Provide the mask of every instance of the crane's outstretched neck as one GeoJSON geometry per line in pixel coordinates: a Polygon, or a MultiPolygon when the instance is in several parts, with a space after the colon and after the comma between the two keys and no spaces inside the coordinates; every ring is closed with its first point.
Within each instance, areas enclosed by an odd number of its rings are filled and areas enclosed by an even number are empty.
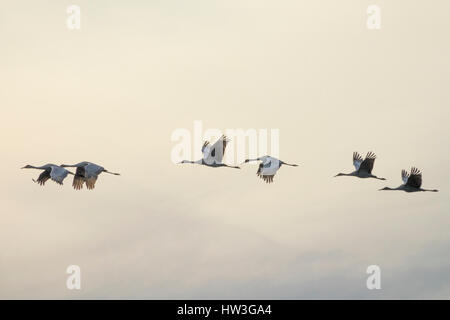
{"type": "Polygon", "coordinates": [[[348,173],[339,173],[333,177],[344,176],[352,176],[355,174],[351,173],[347,174],[348,173]]]}
{"type": "Polygon", "coordinates": [[[30,165],[27,165],[21,168],[22,169],[31,169],[29,168],[34,169],[40,169],[42,168],[30,165]]]}
{"type": "Polygon", "coordinates": [[[181,160],[183,161],[179,162],[179,164],[191,163],[192,164],[202,164],[201,160],[197,161],[185,160],[181,160]]]}
{"type": "Polygon", "coordinates": [[[247,159],[240,165],[250,162],[254,161],[258,161],[261,159],[258,158],[254,158],[256,159],[247,159]]]}

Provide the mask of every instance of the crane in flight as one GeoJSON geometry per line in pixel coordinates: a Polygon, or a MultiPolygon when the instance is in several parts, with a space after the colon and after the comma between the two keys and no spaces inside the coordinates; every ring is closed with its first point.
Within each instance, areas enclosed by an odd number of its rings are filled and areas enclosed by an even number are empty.
{"type": "Polygon", "coordinates": [[[396,188],[393,188],[385,187],[379,190],[401,190],[407,192],[416,192],[420,191],[427,192],[438,192],[438,190],[436,189],[423,189],[421,188],[422,182],[422,174],[420,170],[415,167],[411,167],[411,173],[409,174],[406,170],[402,170],[401,172],[401,176],[403,181],[403,184],[396,188]]]}
{"type": "Polygon", "coordinates": [[[374,175],[372,173],[376,156],[373,152],[368,152],[364,160],[358,152],[353,152],[353,164],[355,168],[355,171],[348,173],[339,173],[334,177],[343,176],[354,176],[360,178],[374,178],[380,180],[386,180],[385,178],[381,178],[374,175]]]}
{"type": "Polygon", "coordinates": [[[290,164],[282,161],[274,157],[266,155],[266,156],[259,157],[255,159],[245,159],[244,163],[255,161],[261,161],[256,174],[267,183],[272,183],[276,172],[280,169],[282,165],[293,166],[295,167],[299,165],[295,164],[290,164]]]}
{"type": "Polygon", "coordinates": [[[231,166],[223,163],[223,158],[227,145],[229,141],[225,135],[222,135],[215,143],[211,145],[209,141],[205,141],[202,147],[202,151],[203,155],[202,159],[196,161],[186,160],[181,161],[180,163],[183,164],[187,163],[196,164],[212,167],[224,167],[240,169],[240,166],[231,166]]]}
{"type": "Polygon", "coordinates": [[[86,183],[87,190],[91,190],[95,188],[95,184],[99,175],[104,172],[114,175],[121,175],[118,173],[110,172],[103,167],[96,164],[89,162],[85,161],[77,164],[71,165],[62,164],[61,167],[65,168],[66,167],[77,167],[76,172],[73,181],[72,185],[74,189],[79,190],[83,189],[83,184],[86,183]]]}
{"type": "Polygon", "coordinates": [[[60,166],[53,164],[48,164],[38,167],[30,165],[25,165],[27,166],[22,167],[22,169],[33,169],[44,170],[39,176],[36,181],[33,179],[34,182],[40,184],[38,185],[44,186],[47,180],[51,179],[52,180],[58,184],[63,185],[63,181],[67,176],[69,174],[76,176],[73,173],[60,166]]]}

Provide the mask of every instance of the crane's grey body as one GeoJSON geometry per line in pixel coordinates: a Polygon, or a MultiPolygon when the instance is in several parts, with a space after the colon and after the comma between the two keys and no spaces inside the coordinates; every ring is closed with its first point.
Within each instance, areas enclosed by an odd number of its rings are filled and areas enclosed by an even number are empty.
{"type": "Polygon", "coordinates": [[[62,185],[64,180],[67,176],[69,174],[74,175],[73,173],[60,166],[53,164],[47,164],[39,167],[28,165],[22,168],[23,169],[33,169],[44,170],[39,176],[37,180],[32,179],[34,180],[33,181],[43,186],[47,180],[51,179],[52,180],[58,184],[62,185]]]}
{"type": "Polygon", "coordinates": [[[121,175],[117,173],[110,172],[103,167],[93,163],[84,161],[77,164],[71,165],[66,165],[64,164],[60,167],[76,167],[76,173],[73,180],[73,184],[74,189],[79,190],[83,188],[83,184],[86,183],[87,189],[91,190],[95,188],[95,184],[99,175],[103,172],[115,175],[121,175]]]}
{"type": "Polygon", "coordinates": [[[253,161],[261,161],[256,174],[259,177],[267,183],[272,183],[276,172],[280,169],[282,165],[294,166],[295,167],[299,165],[295,164],[289,164],[282,161],[276,158],[267,155],[265,156],[259,157],[255,159],[247,159],[243,162],[246,163],[253,161]]]}
{"type": "Polygon", "coordinates": [[[355,152],[353,154],[353,164],[355,168],[355,171],[348,173],[339,173],[334,177],[343,176],[352,176],[360,178],[373,178],[381,180],[386,180],[385,178],[381,178],[374,175],[372,173],[376,156],[373,152],[368,152],[364,161],[359,153],[355,152]]]}
{"type": "Polygon", "coordinates": [[[186,163],[197,164],[215,168],[220,167],[224,167],[240,169],[240,167],[236,166],[230,166],[223,163],[223,158],[227,145],[229,141],[225,135],[222,135],[212,146],[209,141],[205,141],[202,147],[203,158],[199,160],[195,161],[188,160],[184,160],[179,163],[183,164],[186,163]]]}
{"type": "Polygon", "coordinates": [[[414,192],[438,192],[438,190],[436,189],[425,189],[421,188],[422,182],[422,174],[420,170],[414,167],[411,168],[411,172],[409,175],[406,170],[402,170],[401,174],[403,182],[403,184],[396,188],[393,188],[385,187],[379,190],[391,190],[404,191],[409,193],[414,192]]]}

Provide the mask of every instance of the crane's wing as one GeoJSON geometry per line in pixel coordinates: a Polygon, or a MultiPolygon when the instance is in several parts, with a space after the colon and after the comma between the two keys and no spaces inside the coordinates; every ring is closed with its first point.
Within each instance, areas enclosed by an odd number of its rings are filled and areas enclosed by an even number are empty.
{"type": "Polygon", "coordinates": [[[206,152],[204,151],[208,148],[209,150],[208,146],[211,144],[207,141],[205,141],[203,145],[201,150],[203,151],[201,152],[206,152]]]}
{"type": "Polygon", "coordinates": [[[408,180],[409,176],[409,175],[407,171],[403,169],[401,172],[401,176],[402,178],[403,184],[406,184],[408,180]]]}
{"type": "Polygon", "coordinates": [[[279,163],[274,163],[270,160],[266,160],[266,161],[260,163],[258,168],[257,175],[267,183],[272,183],[274,177],[276,173],[279,168],[279,163]]]}
{"type": "Polygon", "coordinates": [[[358,152],[354,152],[353,155],[353,164],[357,172],[358,169],[359,171],[360,166],[363,161],[363,159],[359,153],[358,152]]]}
{"type": "Polygon", "coordinates": [[[364,171],[370,174],[372,173],[372,171],[376,157],[376,155],[372,152],[368,152],[363,162],[361,163],[358,171],[364,171]]]}
{"type": "Polygon", "coordinates": [[[104,171],[104,168],[98,165],[91,163],[84,167],[85,171],[85,177],[88,178],[92,176],[97,176],[102,172],[104,171]]]}
{"type": "Polygon", "coordinates": [[[205,161],[210,158],[211,148],[211,146],[209,142],[207,141],[205,141],[202,147],[203,158],[205,161]]]}
{"type": "Polygon", "coordinates": [[[86,166],[85,167],[85,180],[87,189],[91,189],[90,190],[95,188],[95,184],[97,180],[98,176],[104,169],[104,168],[95,164],[90,163],[86,166]]]}
{"type": "Polygon", "coordinates": [[[422,183],[422,174],[418,168],[413,167],[412,166],[410,175],[407,181],[407,185],[408,185],[415,188],[420,188],[422,183]]]}
{"type": "Polygon", "coordinates": [[[212,145],[211,146],[209,142],[205,142],[202,148],[203,156],[205,162],[210,163],[222,163],[224,153],[228,142],[229,142],[228,138],[224,135],[223,135],[212,145]]]}
{"type": "Polygon", "coordinates": [[[273,181],[274,175],[259,175],[259,177],[265,181],[267,183],[272,183],[273,181]]]}
{"type": "Polygon", "coordinates": [[[47,169],[46,170],[42,172],[39,176],[37,180],[32,180],[42,186],[46,183],[45,182],[51,178],[50,175],[50,171],[51,170],[47,169]]]}
{"type": "Polygon", "coordinates": [[[85,177],[85,171],[84,167],[77,167],[73,181],[72,185],[74,189],[79,190],[83,188],[83,185],[85,181],[84,175],[85,177]]]}
{"type": "Polygon", "coordinates": [[[50,175],[51,179],[57,183],[61,185],[63,184],[63,180],[66,178],[69,172],[69,171],[59,166],[52,166],[51,168],[50,175]]]}
{"type": "Polygon", "coordinates": [[[97,176],[93,176],[89,178],[86,178],[86,185],[87,189],[91,190],[95,188],[95,184],[97,180],[98,177],[97,176]]]}
{"type": "Polygon", "coordinates": [[[262,156],[256,159],[262,161],[263,163],[267,163],[266,162],[271,160],[273,158],[267,155],[263,156],[262,156]]]}
{"type": "Polygon", "coordinates": [[[220,147],[222,147],[221,151],[222,153],[222,158],[225,153],[226,148],[229,141],[229,139],[224,135],[222,135],[220,139],[214,144],[214,149],[219,149],[220,152],[220,147]]]}

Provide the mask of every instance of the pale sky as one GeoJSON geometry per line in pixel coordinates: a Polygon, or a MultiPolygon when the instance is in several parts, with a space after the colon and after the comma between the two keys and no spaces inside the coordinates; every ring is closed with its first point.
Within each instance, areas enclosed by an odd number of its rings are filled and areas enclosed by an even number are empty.
{"type": "Polygon", "coordinates": [[[0,168],[0,298],[106,299],[110,298],[163,299],[308,299],[312,298],[371,299],[450,299],[449,125],[450,83],[449,0],[424,1],[299,0],[90,1],[0,1],[0,128],[2,164],[0,168]],[[204,129],[279,129],[280,159],[300,164],[298,168],[282,167],[270,186],[256,177],[257,166],[247,165],[240,170],[173,164],[171,158],[173,131],[182,128],[192,131],[195,120],[202,121],[204,129]],[[50,181],[43,188],[30,180],[40,174],[35,170],[20,170],[25,164],[73,163],[93,161],[122,176],[101,175],[94,190],[73,191],[69,177],[61,187],[50,181]],[[383,181],[332,176],[339,172],[352,172],[352,151],[377,153],[374,173],[389,180],[383,181]],[[396,187],[401,184],[400,171],[416,166],[423,171],[423,187],[441,192],[412,194],[376,191],[385,186],[396,187]],[[381,290],[366,289],[366,269],[370,265],[381,266],[381,290]],[[81,30],[68,30],[66,8],[73,3],[81,7],[81,30]],[[66,289],[67,266],[80,265],[82,290],[66,289]],[[366,25],[368,5],[381,7],[381,30],[369,30],[366,25]]]}

